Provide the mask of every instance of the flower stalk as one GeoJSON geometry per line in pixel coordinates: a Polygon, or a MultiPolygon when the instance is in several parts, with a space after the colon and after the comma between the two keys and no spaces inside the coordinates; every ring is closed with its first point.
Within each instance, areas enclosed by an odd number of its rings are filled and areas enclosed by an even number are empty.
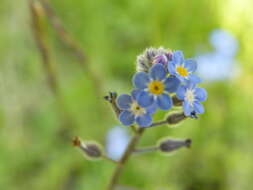
{"type": "Polygon", "coordinates": [[[139,141],[145,130],[145,128],[139,128],[135,135],[132,137],[123,155],[117,164],[117,165],[109,182],[109,184],[107,190],[113,190],[116,186],[119,178],[126,163],[129,159],[135,149],[136,146],[139,141]]]}

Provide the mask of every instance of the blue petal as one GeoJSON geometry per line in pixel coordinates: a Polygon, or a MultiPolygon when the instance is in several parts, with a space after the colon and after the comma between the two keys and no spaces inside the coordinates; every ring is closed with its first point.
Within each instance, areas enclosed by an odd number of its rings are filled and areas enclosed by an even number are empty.
{"type": "Polygon", "coordinates": [[[185,95],[186,91],[186,87],[181,85],[178,89],[176,93],[177,98],[180,100],[184,100],[185,95]]]}
{"type": "Polygon", "coordinates": [[[126,94],[124,94],[120,95],[117,99],[117,103],[116,101],[118,107],[122,110],[126,110],[130,108],[130,104],[132,103],[132,99],[131,96],[130,96],[126,94]]]}
{"type": "Polygon", "coordinates": [[[147,85],[149,82],[150,81],[149,76],[147,73],[141,72],[136,73],[133,77],[133,84],[136,88],[140,89],[144,89],[147,88],[147,85]]]}
{"type": "Polygon", "coordinates": [[[152,123],[152,118],[149,114],[145,114],[136,118],[136,123],[141,127],[146,127],[151,125],[152,123]]]}
{"type": "Polygon", "coordinates": [[[146,108],[147,113],[151,114],[151,115],[155,113],[157,109],[157,104],[154,102],[152,105],[146,108]]]}
{"type": "Polygon", "coordinates": [[[119,118],[120,121],[123,125],[128,126],[133,124],[135,120],[135,116],[130,112],[128,111],[124,111],[120,113],[119,118]]]}
{"type": "Polygon", "coordinates": [[[172,106],[173,105],[172,100],[167,94],[164,94],[160,95],[157,97],[157,101],[156,102],[158,107],[162,110],[169,110],[172,106]]]}
{"type": "Polygon", "coordinates": [[[206,100],[207,98],[207,93],[205,89],[201,88],[195,88],[195,97],[198,101],[202,102],[206,100]]]}
{"type": "Polygon", "coordinates": [[[175,61],[177,65],[181,65],[182,64],[184,60],[184,56],[182,52],[183,51],[176,51],[173,53],[172,60],[174,63],[175,61]]]}
{"type": "Polygon", "coordinates": [[[198,102],[194,102],[194,111],[198,114],[203,114],[204,112],[204,108],[202,104],[198,102]]]}
{"type": "Polygon", "coordinates": [[[136,100],[137,100],[137,103],[142,107],[146,107],[150,106],[154,103],[154,99],[153,95],[152,95],[145,91],[141,91],[143,92],[140,92],[136,100]]]}
{"type": "Polygon", "coordinates": [[[139,89],[136,89],[132,91],[131,94],[134,100],[136,100],[138,96],[140,93],[141,92],[143,91],[139,89]]]}
{"type": "Polygon", "coordinates": [[[183,103],[183,107],[184,113],[186,116],[190,116],[192,111],[193,111],[193,109],[187,101],[184,101],[183,103]]]}
{"type": "Polygon", "coordinates": [[[180,80],[175,77],[169,77],[164,81],[165,89],[166,91],[171,93],[176,92],[180,84],[180,80]]]}
{"type": "Polygon", "coordinates": [[[175,75],[176,73],[176,71],[175,62],[173,62],[169,61],[168,66],[168,70],[171,75],[175,75]]]}
{"type": "Polygon", "coordinates": [[[197,69],[197,64],[195,60],[191,59],[188,59],[184,61],[184,65],[188,72],[195,72],[197,69]]]}
{"type": "Polygon", "coordinates": [[[188,89],[192,89],[196,88],[196,84],[188,80],[189,81],[184,82],[186,83],[186,88],[188,89]]]}
{"type": "Polygon", "coordinates": [[[166,71],[163,65],[161,64],[155,64],[155,65],[151,67],[150,71],[150,75],[152,78],[152,79],[161,81],[162,80],[166,77],[166,71]]]}
{"type": "Polygon", "coordinates": [[[197,84],[201,82],[201,79],[197,76],[193,74],[190,74],[188,78],[190,81],[191,82],[195,84],[197,84]]]}

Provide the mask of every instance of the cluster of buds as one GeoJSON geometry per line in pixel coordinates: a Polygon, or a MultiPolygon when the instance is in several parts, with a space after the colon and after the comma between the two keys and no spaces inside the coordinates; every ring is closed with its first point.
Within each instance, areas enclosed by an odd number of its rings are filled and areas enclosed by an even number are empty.
{"type": "Polygon", "coordinates": [[[154,64],[159,63],[165,65],[169,62],[168,61],[172,59],[172,52],[169,50],[167,50],[162,47],[158,48],[148,48],[141,54],[137,57],[137,61],[136,68],[137,72],[148,72],[149,70],[154,64]]]}

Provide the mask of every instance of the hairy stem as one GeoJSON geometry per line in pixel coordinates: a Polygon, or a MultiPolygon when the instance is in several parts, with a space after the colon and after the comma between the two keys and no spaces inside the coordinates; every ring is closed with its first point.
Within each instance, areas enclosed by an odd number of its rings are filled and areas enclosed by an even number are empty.
{"type": "Polygon", "coordinates": [[[159,147],[155,146],[150,146],[152,147],[147,147],[143,148],[135,149],[133,153],[135,154],[139,154],[153,152],[159,150],[159,147]]]}
{"type": "Polygon", "coordinates": [[[116,186],[119,178],[126,163],[129,159],[135,149],[136,146],[145,130],[145,128],[139,128],[137,132],[135,134],[130,141],[126,150],[121,158],[118,163],[115,169],[111,179],[108,186],[107,190],[114,190],[114,189],[116,186]]]}
{"type": "Polygon", "coordinates": [[[115,92],[109,92],[109,95],[105,96],[104,99],[110,103],[113,110],[117,118],[118,118],[119,115],[121,111],[118,107],[116,103],[117,95],[117,93],[115,92]]]}
{"type": "Polygon", "coordinates": [[[166,120],[162,120],[164,121],[161,121],[154,123],[147,127],[147,128],[159,126],[163,125],[168,124],[168,121],[166,120]]]}

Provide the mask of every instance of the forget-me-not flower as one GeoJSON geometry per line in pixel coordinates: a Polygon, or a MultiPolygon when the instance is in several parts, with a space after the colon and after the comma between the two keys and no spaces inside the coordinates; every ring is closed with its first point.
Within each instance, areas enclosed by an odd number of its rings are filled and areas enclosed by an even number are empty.
{"type": "Polygon", "coordinates": [[[175,51],[172,56],[172,60],[168,62],[168,70],[170,74],[177,77],[181,82],[185,82],[189,81],[196,84],[201,82],[200,78],[193,74],[197,69],[197,64],[195,60],[191,59],[184,59],[184,56],[182,52],[180,51],[175,51]]]}
{"type": "Polygon", "coordinates": [[[135,122],[141,127],[146,127],[152,124],[152,119],[151,115],[156,111],[156,106],[152,105],[148,107],[145,107],[145,108],[141,106],[137,103],[136,98],[140,92],[141,91],[135,90],[133,90],[131,94],[131,96],[126,94],[124,94],[120,95],[117,99],[117,105],[121,111],[120,116],[119,114],[119,119],[122,124],[126,126],[130,126],[131,125],[135,122]]]}
{"type": "Polygon", "coordinates": [[[134,85],[140,92],[136,98],[137,101],[139,105],[143,107],[147,107],[152,105],[154,104],[162,110],[169,110],[172,106],[173,105],[172,100],[168,93],[172,93],[176,91],[180,83],[180,81],[175,77],[167,77],[167,73],[163,65],[161,64],[155,64],[150,68],[149,73],[140,72],[135,74],[133,78],[133,83],[134,85]]]}
{"type": "Polygon", "coordinates": [[[190,116],[194,113],[195,114],[200,114],[204,113],[204,108],[201,102],[204,102],[207,98],[207,92],[202,88],[197,88],[195,84],[193,83],[188,83],[185,85],[183,85],[179,87],[176,94],[178,99],[182,100],[183,102],[183,107],[184,113],[186,116],[190,116]]]}

